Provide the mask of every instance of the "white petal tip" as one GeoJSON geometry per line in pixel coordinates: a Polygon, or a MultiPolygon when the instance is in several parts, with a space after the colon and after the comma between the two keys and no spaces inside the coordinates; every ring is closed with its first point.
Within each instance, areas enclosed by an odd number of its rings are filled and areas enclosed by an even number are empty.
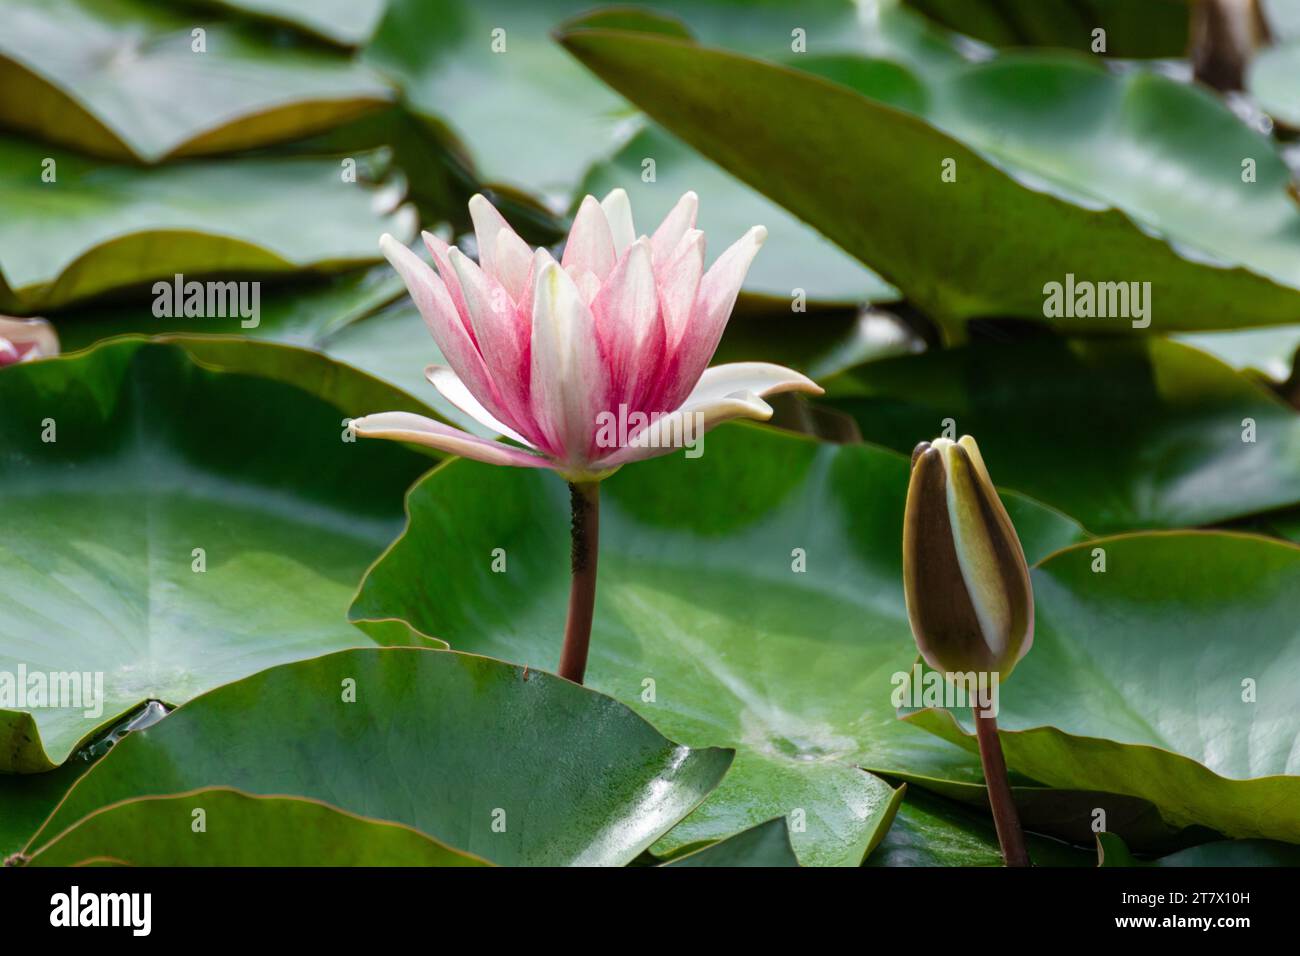
{"type": "Polygon", "coordinates": [[[765,226],[759,225],[753,227],[750,231],[756,245],[761,246],[766,240],[768,235],[768,231],[765,226]]]}
{"type": "Polygon", "coordinates": [[[451,247],[447,241],[435,234],[424,230],[421,234],[426,247],[436,260],[439,255],[446,255],[451,247]]]}

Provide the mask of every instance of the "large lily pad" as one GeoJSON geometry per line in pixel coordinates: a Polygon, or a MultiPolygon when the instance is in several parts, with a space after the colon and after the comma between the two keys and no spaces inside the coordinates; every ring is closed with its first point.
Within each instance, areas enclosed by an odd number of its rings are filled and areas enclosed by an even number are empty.
{"type": "Polygon", "coordinates": [[[377,239],[385,231],[409,240],[416,229],[412,211],[399,206],[401,183],[378,190],[358,182],[346,182],[340,159],[257,159],[193,162],[149,170],[103,164],[41,145],[0,137],[0,202],[5,212],[0,228],[0,311],[31,313],[181,273],[189,280],[218,273],[223,280],[306,269],[330,271],[379,259],[377,239]],[[42,182],[43,161],[53,159],[56,181],[42,182]]]}
{"type": "MultiPolygon", "coordinates": [[[[755,427],[726,426],[709,433],[697,461],[675,455],[629,466],[602,484],[600,579],[587,682],[629,704],[669,735],[693,746],[735,746],[738,759],[725,781],[702,807],[654,847],[657,854],[672,855],[719,840],[778,816],[788,817],[795,852],[803,864],[857,865],[887,827],[900,793],[857,767],[950,767],[954,754],[966,770],[978,763],[897,720],[890,700],[893,674],[910,670],[916,652],[907,623],[901,584],[900,537],[909,463],[900,455],[864,446],[833,447],[755,427]],[[808,570],[797,572],[799,548],[808,570]]],[[[367,576],[351,613],[355,621],[396,618],[460,648],[550,669],[558,659],[568,591],[569,506],[565,484],[552,475],[456,460],[445,464],[410,492],[410,527],[367,576]],[[504,549],[505,572],[492,573],[493,550],[504,549]]],[[[1077,524],[1013,495],[1008,501],[1031,556],[1039,557],[1080,536],[1077,524]]]]}
{"type": "Polygon", "coordinates": [[[430,461],[397,445],[345,442],[341,410],[287,383],[201,369],[178,347],[122,340],[79,355],[11,367],[0,373],[0,482],[6,501],[5,533],[0,541],[0,671],[99,673],[103,695],[86,693],[89,706],[36,707],[0,710],[0,772],[39,771],[58,764],[96,730],[148,698],[178,703],[219,684],[274,664],[371,642],[345,621],[348,598],[365,566],[400,527],[402,492],[430,461]]]}
{"type": "MultiPolygon", "coordinates": [[[[1034,645],[1000,695],[999,727],[1008,765],[1050,786],[1108,791],[1149,799],[1174,826],[1201,824],[1232,837],[1270,838],[1300,843],[1300,755],[1295,748],[1294,685],[1300,662],[1300,548],[1270,539],[1229,533],[1177,532],[1102,538],[1061,551],[1034,570],[1037,627],[1034,645]],[[1094,548],[1103,548],[1106,571],[1095,572],[1094,548]]],[[[948,711],[922,710],[907,718],[973,750],[971,731],[948,711]]]]}
{"type": "Polygon", "coordinates": [[[975,435],[998,480],[1063,510],[1094,532],[1207,524],[1300,502],[1300,416],[1273,394],[1199,350],[1161,339],[1099,338],[1043,341],[1011,346],[981,344],[873,362],[833,382],[831,405],[854,416],[865,438],[907,452],[920,438],[941,433],[945,419],[954,419],[957,432],[975,435]]]}
{"type": "Polygon", "coordinates": [[[123,799],[225,785],[256,794],[299,796],[319,800],[351,813],[410,826],[450,846],[500,864],[615,865],[628,863],[700,801],[725,774],[733,753],[718,749],[693,750],[667,739],[624,706],[603,695],[551,675],[471,655],[415,648],[352,650],[267,670],[199,697],[151,729],[130,735],[82,778],[31,845],[36,850],[86,815],[123,799]]]}
{"type": "Polygon", "coordinates": [[[155,162],[169,157],[238,150],[309,134],[391,103],[393,92],[373,71],[340,55],[305,46],[266,42],[266,31],[138,0],[6,0],[3,6],[5,29],[0,36],[0,121],[73,148],[112,158],[155,162]]]}
{"type": "Polygon", "coordinates": [[[907,84],[863,58],[793,60],[802,70],[695,44],[647,16],[609,22],[598,15],[571,23],[559,37],[572,54],[673,133],[855,255],[960,338],[967,318],[1010,315],[1088,331],[1125,329],[1143,318],[1045,317],[1045,288],[1073,276],[1087,282],[1150,282],[1151,327],[1165,331],[1295,322],[1300,315],[1300,212],[1285,191],[1291,174],[1269,139],[1249,129],[1209,93],[1142,70],[1119,74],[1071,54],[1005,56],[977,65],[937,56],[907,84]],[[997,210],[998,242],[988,240],[988,210],[997,210]],[[1245,159],[1253,160],[1253,181],[1242,174],[1245,159]]]}
{"type": "Polygon", "coordinates": [[[255,796],[227,788],[206,788],[185,795],[135,798],[97,810],[43,847],[27,864],[33,866],[73,866],[96,862],[138,866],[414,866],[453,867],[485,865],[481,859],[455,850],[408,826],[369,819],[305,798],[255,796]]]}

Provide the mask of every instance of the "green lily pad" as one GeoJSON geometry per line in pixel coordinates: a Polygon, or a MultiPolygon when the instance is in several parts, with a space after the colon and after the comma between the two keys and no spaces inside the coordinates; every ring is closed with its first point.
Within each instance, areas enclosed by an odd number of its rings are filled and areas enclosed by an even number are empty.
{"type": "Polygon", "coordinates": [[[998,480],[1060,509],[1096,532],[1206,524],[1300,503],[1300,416],[1275,395],[1198,350],[1162,339],[1099,338],[1039,341],[1011,346],[981,344],[873,362],[828,384],[835,396],[828,404],[855,417],[865,438],[903,452],[943,431],[945,419],[954,419],[956,432],[975,435],[998,480]]]}
{"type": "Polygon", "coordinates": [[[285,23],[305,32],[343,46],[357,47],[363,44],[371,38],[385,11],[387,0],[198,0],[215,8],[223,8],[281,23],[285,23]]]}
{"type": "Polygon", "coordinates": [[[801,70],[705,46],[662,31],[660,19],[627,16],[612,26],[596,17],[567,24],[559,39],[579,60],[677,136],[856,256],[942,324],[950,339],[961,339],[967,318],[1014,315],[1071,330],[1111,331],[1146,322],[1163,331],[1293,323],[1300,317],[1300,210],[1285,192],[1291,173],[1269,139],[1249,129],[1212,95],[1150,72],[1111,73],[1088,59],[1064,53],[999,57],[987,63],[966,63],[953,53],[915,66],[921,107],[899,97],[898,69],[882,71],[863,58],[790,59],[801,70]],[[1087,282],[1151,282],[1145,318],[1131,301],[1125,317],[1045,316],[1050,282],[1065,285],[1071,276],[1087,282]],[[998,242],[988,241],[990,209],[997,210],[998,242]],[[1243,161],[1253,160],[1253,181],[1244,178],[1243,161]]]}
{"type": "Polygon", "coordinates": [[[1300,846],[1264,840],[1214,841],[1151,860],[1142,860],[1132,855],[1122,839],[1113,833],[1097,834],[1098,867],[1177,867],[1300,866],[1300,846]]]}
{"type": "Polygon", "coordinates": [[[1247,88],[1260,107],[1277,121],[1289,127],[1300,127],[1300,41],[1292,41],[1267,48],[1259,52],[1248,66],[1246,80],[1247,88]]]}
{"type": "MultiPolygon", "coordinates": [[[[22,774],[0,773],[0,863],[22,850],[74,784],[91,765],[91,761],[78,759],[74,757],[58,768],[45,773],[22,774]]],[[[6,718],[0,713],[0,723],[6,718]]]]}
{"type": "Polygon", "coordinates": [[[486,865],[480,858],[453,849],[408,826],[358,816],[317,801],[298,797],[256,796],[227,788],[207,788],[176,796],[151,796],[127,800],[96,810],[40,849],[27,865],[39,867],[83,865],[94,860],[137,866],[272,866],[276,867],[371,866],[469,867],[486,865]]]}
{"type": "Polygon", "coordinates": [[[714,243],[713,256],[756,223],[767,227],[769,236],[745,279],[744,293],[771,298],[783,305],[788,321],[805,326],[809,317],[791,310],[801,291],[801,303],[857,303],[865,301],[885,301],[897,298],[897,292],[846,253],[775,204],[725,172],[658,127],[651,127],[638,134],[614,157],[593,167],[578,192],[602,196],[618,186],[627,190],[640,231],[647,233],[666,216],[682,194],[693,189],[701,198],[698,225],[714,243]],[[655,181],[645,182],[642,163],[648,158],[655,162],[655,181]]]}
{"type": "Polygon", "coordinates": [[[1300,509],[1289,509],[1280,512],[1259,516],[1257,520],[1259,532],[1282,538],[1296,544],[1300,544],[1300,509]]]}
{"type": "MultiPolygon", "coordinates": [[[[872,867],[959,866],[1000,867],[1004,862],[991,818],[977,813],[962,804],[925,791],[909,787],[891,829],[863,864],[872,867]]],[[[1095,855],[1087,851],[1031,833],[1025,835],[1032,862],[1037,866],[1087,866],[1092,864],[1095,855]]]]}
{"type": "Polygon", "coordinates": [[[154,727],[129,735],[81,780],[33,842],[33,851],[91,812],[126,799],[214,786],[233,787],[253,794],[298,796],[322,801],[350,813],[406,825],[459,850],[502,864],[555,865],[620,865],[628,863],[703,799],[725,774],[733,753],[719,749],[693,750],[667,739],[626,707],[601,694],[547,674],[476,656],[417,648],[369,648],[342,652],[267,670],[194,699],[154,727]]]}
{"type": "Polygon", "coordinates": [[[345,442],[341,410],[283,382],[201,369],[180,348],[136,341],[111,342],[87,353],[10,367],[0,372],[0,484],[5,488],[6,526],[0,545],[0,672],[90,674],[76,706],[23,706],[16,696],[0,710],[0,772],[36,772],[61,764],[82,740],[147,699],[179,703],[205,690],[271,665],[372,642],[346,622],[346,604],[362,571],[401,525],[403,492],[430,460],[394,444],[345,442]]]}
{"type": "MultiPolygon", "coordinates": [[[[1295,748],[1293,684],[1300,667],[1300,623],[1296,595],[1300,586],[1300,548],[1271,539],[1230,533],[1176,532],[1100,538],[1059,552],[1033,570],[1037,622],[1034,646],[1000,695],[999,728],[1008,766],[1050,786],[1129,794],[1152,802],[1172,826],[1204,825],[1228,836],[1300,841],[1300,757],[1295,748]],[[1104,550],[1105,572],[1095,572],[1097,548],[1104,550]]],[[[976,745],[962,715],[923,709],[907,719],[973,750],[976,745]]]]}
{"type": "Polygon", "coordinates": [[[266,31],[138,0],[5,0],[5,30],[0,41],[0,122],[72,148],[110,158],[154,163],[171,157],[238,150],[310,134],[387,105],[395,95],[374,71],[343,56],[312,47],[266,42],[266,31]]]}
{"type": "Polygon", "coordinates": [[[151,170],[109,165],[33,143],[0,137],[0,203],[5,211],[0,230],[0,311],[28,313],[61,307],[97,295],[183,274],[187,280],[219,274],[221,281],[307,269],[331,271],[379,260],[378,237],[386,231],[409,241],[415,230],[414,215],[399,203],[401,183],[378,190],[359,182],[345,182],[343,160],[294,158],[191,162],[151,170]],[[57,180],[42,182],[42,162],[53,159],[57,180]],[[304,228],[303,209],[311,209],[310,228],[304,228]]]}
{"type": "Polygon", "coordinates": [[[778,817],[695,852],[687,854],[670,862],[665,866],[694,867],[796,867],[800,865],[791,847],[788,830],[784,818],[778,817]]]}
{"type": "MultiPolygon", "coordinates": [[[[897,720],[891,702],[891,674],[909,671],[916,654],[903,603],[900,544],[908,459],[875,447],[827,445],[753,426],[726,426],[707,434],[702,458],[668,456],[626,467],[602,484],[599,588],[586,682],[628,704],[669,735],[690,745],[735,747],[738,756],[727,778],[704,805],[653,847],[663,857],[723,839],[780,815],[788,818],[794,850],[804,865],[857,865],[887,827],[900,794],[857,766],[916,768],[978,763],[897,720]],[[801,548],[808,570],[795,571],[801,548]]],[[[428,476],[409,493],[410,527],[368,574],[352,610],[353,620],[398,619],[455,647],[549,669],[558,659],[568,591],[569,505],[565,484],[553,475],[455,460],[428,476]],[[493,549],[504,549],[505,573],[492,573],[493,549]]],[[[1007,501],[1029,553],[1036,558],[1080,537],[1078,525],[1023,498],[1011,496],[1007,501]]]]}
{"type": "Polygon", "coordinates": [[[1296,355],[1300,347],[1300,325],[1286,325],[1260,329],[1199,333],[1185,333],[1173,337],[1177,340],[1213,355],[1221,361],[1239,370],[1254,372],[1274,382],[1285,382],[1294,372],[1296,355]]]}

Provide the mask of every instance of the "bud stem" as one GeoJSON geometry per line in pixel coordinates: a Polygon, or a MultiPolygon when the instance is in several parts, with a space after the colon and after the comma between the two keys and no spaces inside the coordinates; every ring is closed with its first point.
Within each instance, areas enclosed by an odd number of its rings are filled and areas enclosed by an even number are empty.
{"type": "Polygon", "coordinates": [[[1009,867],[1027,867],[1031,865],[1008,780],[1006,766],[994,716],[982,716],[979,706],[973,710],[979,748],[988,796],[1005,864],[1009,867]]]}
{"type": "Polygon", "coordinates": [[[572,580],[562,653],[559,670],[560,676],[579,684],[583,683],[587,661],[596,590],[599,528],[599,482],[570,483],[572,516],[571,531],[572,536],[571,555],[572,580]]]}

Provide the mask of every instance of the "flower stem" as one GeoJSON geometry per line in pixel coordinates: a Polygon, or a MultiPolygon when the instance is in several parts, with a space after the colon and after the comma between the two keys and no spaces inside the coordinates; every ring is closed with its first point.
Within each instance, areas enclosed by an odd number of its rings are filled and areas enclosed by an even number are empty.
{"type": "Polygon", "coordinates": [[[559,670],[560,676],[579,684],[583,682],[587,661],[596,590],[599,530],[599,482],[570,483],[572,515],[571,533],[572,537],[571,557],[572,579],[564,641],[559,670]]]}
{"type": "Polygon", "coordinates": [[[1008,780],[1006,766],[997,730],[996,717],[982,715],[980,707],[975,706],[974,715],[979,748],[988,795],[1005,864],[1010,867],[1027,867],[1031,865],[1008,780]]]}

